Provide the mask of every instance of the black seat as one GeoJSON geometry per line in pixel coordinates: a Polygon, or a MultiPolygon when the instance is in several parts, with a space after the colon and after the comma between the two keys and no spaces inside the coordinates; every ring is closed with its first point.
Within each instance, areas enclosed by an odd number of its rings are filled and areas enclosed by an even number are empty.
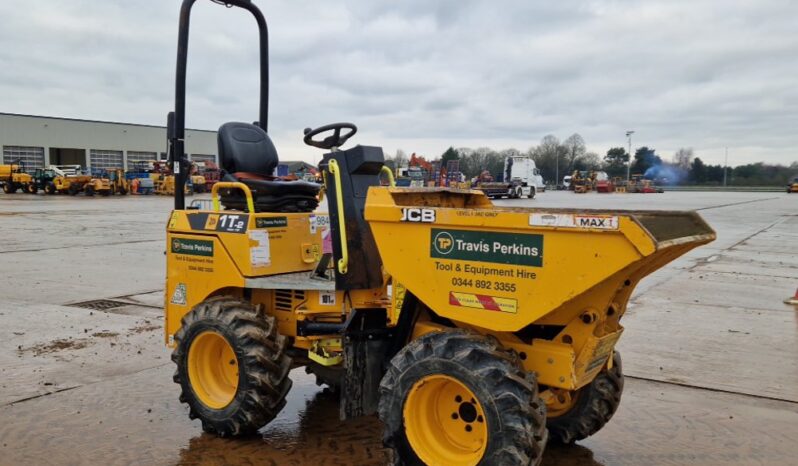
{"type": "MultiPolygon", "coordinates": [[[[279,162],[276,149],[267,133],[259,126],[238,122],[230,122],[221,126],[218,132],[218,148],[221,166],[224,172],[223,181],[237,181],[246,184],[252,192],[257,212],[312,212],[318,205],[317,196],[321,185],[300,180],[281,180],[272,176],[279,162]]],[[[240,190],[221,190],[221,199],[226,209],[246,210],[246,200],[240,190]]]]}

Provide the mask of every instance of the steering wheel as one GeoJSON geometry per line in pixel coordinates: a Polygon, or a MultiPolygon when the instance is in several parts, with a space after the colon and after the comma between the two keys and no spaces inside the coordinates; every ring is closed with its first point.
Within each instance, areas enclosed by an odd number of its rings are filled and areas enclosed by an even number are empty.
{"type": "Polygon", "coordinates": [[[308,128],[304,128],[304,143],[311,146],[328,150],[342,145],[357,132],[357,128],[353,123],[335,123],[322,126],[314,129],[308,128]],[[333,134],[321,140],[314,140],[313,136],[329,131],[333,131],[333,134]],[[343,129],[350,130],[345,135],[340,135],[343,129]]]}

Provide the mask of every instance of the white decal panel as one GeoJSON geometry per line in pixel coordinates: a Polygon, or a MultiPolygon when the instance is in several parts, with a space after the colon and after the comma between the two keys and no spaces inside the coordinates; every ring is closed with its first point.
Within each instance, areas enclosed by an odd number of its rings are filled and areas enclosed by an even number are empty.
{"type": "Polygon", "coordinates": [[[249,239],[257,243],[257,245],[250,247],[250,262],[252,267],[264,267],[270,265],[270,252],[269,233],[265,230],[249,230],[249,239]]]}
{"type": "Polygon", "coordinates": [[[619,227],[619,217],[607,215],[589,215],[558,213],[534,213],[529,215],[529,226],[536,226],[570,228],[600,229],[603,230],[617,230],[619,227]]]}

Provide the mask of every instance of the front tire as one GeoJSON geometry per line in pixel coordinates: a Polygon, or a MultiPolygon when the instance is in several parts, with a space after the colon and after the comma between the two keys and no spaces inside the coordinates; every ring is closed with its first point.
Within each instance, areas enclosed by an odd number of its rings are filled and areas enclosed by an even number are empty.
{"type": "Polygon", "coordinates": [[[392,451],[394,464],[411,465],[436,464],[525,466],[540,464],[547,439],[545,423],[545,405],[539,397],[535,377],[525,371],[516,357],[499,347],[495,340],[460,330],[453,330],[428,334],[408,344],[392,359],[380,385],[379,417],[385,425],[384,443],[392,451]]]}
{"type": "Polygon", "coordinates": [[[9,194],[16,192],[17,188],[14,184],[13,182],[8,182],[3,185],[3,189],[4,193],[9,194]]]}
{"type": "Polygon", "coordinates": [[[181,320],[181,329],[175,334],[176,347],[171,358],[178,365],[173,380],[181,386],[180,401],[189,404],[189,418],[200,418],[204,431],[224,437],[252,434],[275,418],[284,406],[292,383],[288,375],[293,361],[286,355],[287,339],[277,333],[277,320],[255,308],[252,304],[229,297],[213,297],[199,304],[181,320]]]}
{"type": "Polygon", "coordinates": [[[52,182],[48,182],[45,186],[44,190],[46,194],[50,195],[54,195],[55,194],[57,190],[55,184],[52,182]]]}
{"type": "Polygon", "coordinates": [[[25,185],[25,191],[30,194],[35,194],[38,192],[38,188],[36,184],[32,183],[25,185]]]}
{"type": "Polygon", "coordinates": [[[552,440],[564,444],[571,444],[577,441],[582,440],[594,434],[604,427],[614,414],[619,406],[624,384],[624,380],[620,353],[616,351],[613,356],[612,369],[606,369],[595,378],[592,383],[578,390],[575,395],[577,397],[573,407],[560,416],[548,418],[547,424],[552,440]]]}
{"type": "Polygon", "coordinates": [[[528,196],[529,199],[534,199],[536,195],[536,188],[534,187],[532,187],[528,196]]]}

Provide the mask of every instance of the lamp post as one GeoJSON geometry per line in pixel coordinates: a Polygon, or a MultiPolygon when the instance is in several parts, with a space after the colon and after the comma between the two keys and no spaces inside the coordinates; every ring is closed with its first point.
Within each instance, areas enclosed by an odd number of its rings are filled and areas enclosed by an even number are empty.
{"type": "Polygon", "coordinates": [[[727,180],[728,160],[728,147],[726,147],[725,150],[724,174],[723,181],[724,188],[727,184],[727,180]]]}
{"type": "Polygon", "coordinates": [[[625,132],[628,139],[629,155],[629,161],[627,165],[627,182],[631,181],[630,180],[630,173],[632,160],[632,156],[631,147],[632,147],[631,138],[635,131],[631,130],[625,132]]]}

